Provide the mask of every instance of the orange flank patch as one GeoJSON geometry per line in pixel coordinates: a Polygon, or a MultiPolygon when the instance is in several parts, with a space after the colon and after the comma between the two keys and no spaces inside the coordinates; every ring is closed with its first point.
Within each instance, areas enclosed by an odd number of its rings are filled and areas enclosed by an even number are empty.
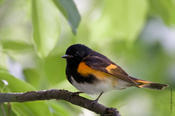
{"type": "Polygon", "coordinates": [[[93,75],[97,77],[98,79],[103,80],[106,78],[111,77],[113,77],[111,75],[101,71],[96,70],[91,68],[87,65],[86,66],[85,62],[81,62],[78,67],[77,72],[84,76],[93,75]]]}
{"type": "Polygon", "coordinates": [[[116,69],[118,67],[116,65],[112,64],[111,64],[105,68],[109,73],[110,73],[112,69],[116,69]]]}

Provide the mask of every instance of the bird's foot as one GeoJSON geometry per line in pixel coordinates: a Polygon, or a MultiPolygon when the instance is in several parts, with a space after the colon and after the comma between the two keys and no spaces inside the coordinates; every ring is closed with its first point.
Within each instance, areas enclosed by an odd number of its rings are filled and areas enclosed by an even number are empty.
{"type": "Polygon", "coordinates": [[[97,98],[91,102],[92,107],[94,104],[98,103],[99,98],[100,98],[103,93],[102,91],[97,98]]]}

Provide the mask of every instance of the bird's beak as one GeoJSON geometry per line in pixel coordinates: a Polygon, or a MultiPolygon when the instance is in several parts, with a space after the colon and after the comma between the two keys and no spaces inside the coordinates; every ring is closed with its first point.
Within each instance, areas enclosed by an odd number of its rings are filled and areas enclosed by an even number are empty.
{"type": "Polygon", "coordinates": [[[62,56],[62,58],[69,59],[67,58],[72,58],[74,56],[70,55],[65,54],[65,55],[62,56]]]}

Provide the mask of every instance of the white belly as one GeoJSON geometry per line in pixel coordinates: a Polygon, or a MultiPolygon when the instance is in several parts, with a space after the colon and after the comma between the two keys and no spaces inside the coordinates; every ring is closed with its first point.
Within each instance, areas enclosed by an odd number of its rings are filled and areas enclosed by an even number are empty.
{"type": "Polygon", "coordinates": [[[74,80],[75,79],[71,77],[72,81],[72,83],[76,88],[82,92],[90,94],[98,94],[102,92],[104,92],[115,89],[122,89],[128,87],[128,85],[127,87],[128,83],[124,81],[120,80],[117,81],[116,85],[111,84],[113,83],[111,79],[107,79],[102,81],[103,80],[99,81],[98,81],[92,84],[86,83],[78,83],[74,80]]]}

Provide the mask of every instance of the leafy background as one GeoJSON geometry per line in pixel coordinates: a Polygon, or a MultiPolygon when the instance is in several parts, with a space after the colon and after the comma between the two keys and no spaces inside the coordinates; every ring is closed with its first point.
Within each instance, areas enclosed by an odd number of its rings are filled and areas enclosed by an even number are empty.
{"type": "MultiPolygon", "coordinates": [[[[122,116],[169,116],[175,114],[175,102],[171,104],[170,88],[172,88],[172,93],[175,94],[174,88],[175,82],[175,10],[175,0],[99,0],[74,0],[76,1],[68,0],[0,0],[0,92],[21,92],[33,90],[54,89],[67,89],[71,91],[77,91],[67,82],[65,75],[65,60],[60,58],[64,54],[67,47],[72,44],[79,43],[85,44],[95,50],[102,53],[110,58],[125,69],[131,75],[142,79],[169,84],[171,87],[161,91],[134,88],[130,88],[122,91],[114,91],[108,92],[102,96],[99,102],[108,106],[118,108],[122,116]],[[171,106],[173,110],[171,113],[170,108],[171,106]]],[[[0,116],[73,116],[77,115],[82,116],[94,116],[95,114],[89,111],[63,101],[50,100],[52,101],[41,101],[21,103],[11,103],[1,104],[0,111],[0,116]]],[[[94,97],[84,96],[94,99],[94,97]]],[[[173,101],[175,97],[172,95],[173,101]]]]}

